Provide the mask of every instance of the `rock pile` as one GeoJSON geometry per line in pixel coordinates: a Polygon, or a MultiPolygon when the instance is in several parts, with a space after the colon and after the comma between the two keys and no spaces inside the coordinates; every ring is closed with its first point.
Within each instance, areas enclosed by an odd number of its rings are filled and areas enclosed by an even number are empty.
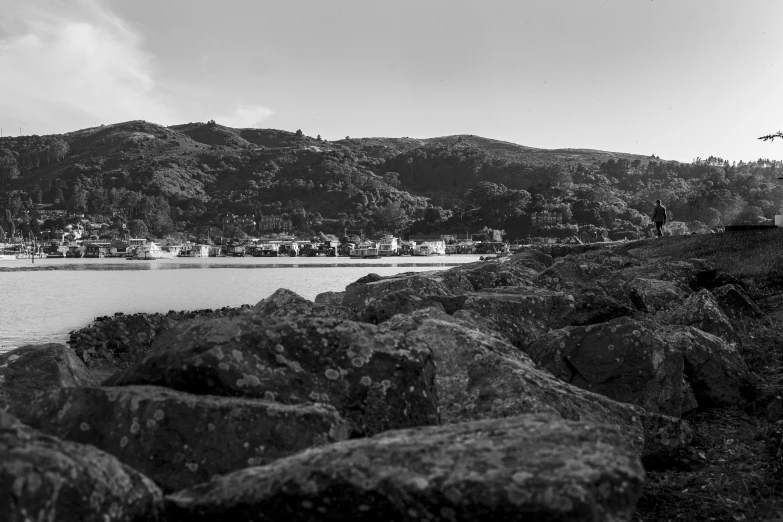
{"type": "Polygon", "coordinates": [[[739,282],[696,259],[686,263],[643,262],[606,247],[578,245],[546,254],[537,250],[440,271],[363,277],[339,293],[321,294],[313,303],[283,288],[253,307],[213,312],[115,316],[74,334],[75,352],[63,346],[25,347],[0,357],[0,404],[16,416],[0,412],[0,485],[0,512],[10,513],[11,521],[53,517],[59,520],[500,520],[630,520],[643,487],[645,465],[661,465],[687,452],[692,432],[681,416],[686,411],[743,403],[752,378],[740,355],[735,324],[760,313],[739,282]],[[108,361],[119,369],[102,382],[96,381],[97,361],[108,361]],[[61,502],[58,491],[74,492],[71,504],[61,502]]]}

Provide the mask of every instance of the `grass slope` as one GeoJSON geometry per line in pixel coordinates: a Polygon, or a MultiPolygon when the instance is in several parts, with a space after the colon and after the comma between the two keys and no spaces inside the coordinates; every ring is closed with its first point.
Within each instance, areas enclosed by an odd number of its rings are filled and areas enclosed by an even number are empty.
{"type": "Polygon", "coordinates": [[[684,260],[701,257],[721,270],[743,279],[765,314],[760,320],[747,322],[739,327],[743,357],[757,378],[755,400],[746,407],[714,409],[685,416],[694,429],[693,457],[676,468],[649,472],[645,492],[638,505],[635,522],[688,520],[741,521],[783,521],[783,294],[783,229],[765,231],[672,237],[630,243],[623,249],[639,259],[661,259],[684,260]]]}

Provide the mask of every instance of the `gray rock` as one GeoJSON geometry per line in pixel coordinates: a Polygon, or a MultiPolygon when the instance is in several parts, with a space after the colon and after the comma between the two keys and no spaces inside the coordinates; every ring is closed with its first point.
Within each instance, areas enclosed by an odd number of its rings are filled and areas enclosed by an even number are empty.
{"type": "Polygon", "coordinates": [[[348,310],[340,306],[332,304],[321,304],[310,301],[289,290],[280,288],[270,296],[260,301],[253,308],[251,313],[266,317],[285,317],[294,319],[303,316],[312,316],[345,318],[349,315],[348,310]]]}
{"type": "Polygon", "coordinates": [[[597,324],[615,318],[633,315],[635,311],[629,298],[623,293],[619,295],[611,295],[598,281],[612,275],[609,269],[595,263],[581,263],[577,260],[569,257],[556,260],[553,265],[539,274],[536,280],[535,285],[551,290],[571,294],[575,301],[575,314],[572,324],[579,325],[597,324]]]}
{"type": "Polygon", "coordinates": [[[537,520],[565,521],[630,520],[644,483],[644,471],[638,459],[625,446],[617,430],[604,425],[572,422],[545,416],[522,416],[389,432],[371,438],[338,443],[300,453],[264,467],[249,468],[166,497],[166,521],[258,521],[269,520],[306,521],[318,520],[395,521],[428,520],[462,521],[537,520]]]}
{"type": "Polygon", "coordinates": [[[427,346],[409,344],[402,334],[383,327],[329,318],[305,317],[296,320],[248,315],[242,317],[188,322],[166,332],[157,339],[151,351],[143,361],[106,381],[106,385],[156,385],[196,394],[264,398],[287,404],[318,402],[333,405],[350,424],[352,436],[363,436],[391,429],[438,423],[435,370],[431,352],[427,346]]]}
{"type": "Polygon", "coordinates": [[[454,423],[481,419],[500,418],[529,413],[550,413],[566,419],[600,423],[616,426],[621,430],[629,447],[639,454],[643,452],[644,438],[638,409],[564,383],[550,373],[539,368],[524,354],[504,340],[473,328],[454,317],[428,310],[405,316],[397,316],[387,324],[396,331],[405,332],[410,343],[429,346],[435,358],[437,386],[441,416],[444,423],[454,423]]]}
{"type": "Polygon", "coordinates": [[[348,432],[346,424],[332,407],[320,405],[287,405],[256,399],[194,395],[153,386],[129,386],[110,388],[64,388],[40,397],[20,416],[23,422],[48,434],[83,444],[90,444],[116,457],[124,463],[145,474],[167,491],[174,491],[210,480],[214,475],[223,474],[254,465],[262,465],[310,447],[346,439],[348,432]]]}
{"type": "Polygon", "coordinates": [[[88,369],[73,350],[62,344],[44,344],[42,345],[27,345],[0,355],[0,409],[9,409],[13,414],[22,411],[38,396],[52,390],[70,386],[92,386],[98,384],[88,369]]]}
{"type": "Polygon", "coordinates": [[[477,317],[481,317],[488,327],[506,338],[513,344],[519,347],[527,346],[540,335],[553,328],[560,328],[571,324],[576,314],[574,299],[570,294],[526,286],[487,289],[483,291],[466,294],[462,310],[473,313],[477,317]]]}
{"type": "Polygon", "coordinates": [[[731,322],[724,312],[714,296],[709,290],[704,289],[690,295],[683,303],[668,310],[656,314],[656,319],[665,324],[691,326],[719,337],[734,345],[739,344],[739,338],[731,322]]]}
{"type": "Polygon", "coordinates": [[[424,272],[405,273],[390,277],[368,278],[363,278],[347,286],[342,305],[352,310],[360,312],[373,301],[379,299],[385,295],[400,290],[409,289],[420,296],[439,295],[460,295],[473,290],[473,286],[461,271],[448,270],[424,272]]]}
{"type": "Polygon", "coordinates": [[[652,330],[641,323],[629,318],[620,318],[605,323],[583,327],[569,327],[549,332],[527,348],[526,352],[536,362],[559,378],[571,384],[606,396],[618,401],[636,404],[651,412],[679,417],[682,409],[682,396],[683,356],[652,330]]]}
{"type": "Polygon", "coordinates": [[[763,314],[758,306],[739,285],[729,284],[711,290],[718,303],[724,312],[732,321],[739,322],[749,319],[757,319],[763,314]]]}
{"type": "Polygon", "coordinates": [[[745,362],[735,347],[720,338],[693,327],[685,326],[664,326],[657,332],[670,346],[680,352],[684,359],[684,372],[699,406],[703,408],[739,405],[745,402],[743,391],[749,386],[750,372],[745,362]]]}
{"type": "Polygon", "coordinates": [[[631,280],[627,285],[628,293],[631,300],[637,309],[645,312],[652,313],[663,310],[667,310],[683,303],[688,295],[678,286],[672,282],[638,277],[631,280]]]}
{"type": "Polygon", "coordinates": [[[6,522],[50,521],[67,522],[128,522],[144,520],[157,520],[163,496],[159,488],[145,476],[120,462],[115,458],[89,445],[83,445],[40,433],[23,424],[6,412],[0,410],[0,518],[6,522]]]}

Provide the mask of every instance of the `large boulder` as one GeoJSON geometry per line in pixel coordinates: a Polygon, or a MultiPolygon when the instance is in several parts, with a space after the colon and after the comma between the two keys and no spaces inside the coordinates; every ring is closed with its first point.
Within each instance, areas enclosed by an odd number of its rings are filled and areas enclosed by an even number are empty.
{"type": "Polygon", "coordinates": [[[441,303],[434,299],[441,296],[421,296],[417,291],[407,288],[386,294],[370,302],[357,316],[360,320],[374,324],[379,324],[398,314],[412,312],[416,310],[433,307],[439,308],[445,312],[445,309],[441,303]]]}
{"type": "Polygon", "coordinates": [[[596,263],[612,270],[616,270],[642,265],[641,261],[629,255],[625,252],[618,248],[600,248],[602,249],[591,250],[581,254],[576,255],[573,257],[581,262],[589,262],[596,263]]]}
{"type": "Polygon", "coordinates": [[[574,385],[606,396],[618,401],[636,404],[651,412],[679,417],[682,409],[682,396],[683,356],[646,325],[629,318],[618,318],[602,324],[553,330],[525,349],[533,360],[562,380],[574,385]]]}
{"type": "Polygon", "coordinates": [[[145,520],[157,520],[163,496],[159,488],[145,476],[92,446],[62,440],[39,432],[25,425],[0,409],[0,518],[6,522],[53,521],[62,522],[129,522],[145,520]]]}
{"type": "Polygon", "coordinates": [[[310,301],[289,290],[281,288],[276,291],[270,296],[258,302],[252,309],[252,313],[266,317],[279,317],[296,318],[302,316],[313,316],[347,318],[349,312],[341,306],[336,306],[333,304],[323,304],[310,301]]]}
{"type": "Polygon", "coordinates": [[[204,309],[188,311],[170,311],[164,314],[158,313],[145,313],[129,314],[117,313],[112,316],[98,317],[92,324],[70,333],[69,344],[90,369],[113,372],[120,368],[125,368],[140,360],[149,349],[157,336],[162,332],[183,321],[200,318],[232,317],[249,313],[249,305],[244,305],[235,308],[225,307],[218,309],[204,309]]]}
{"type": "Polygon", "coordinates": [[[249,468],[166,497],[167,522],[278,520],[297,521],[327,520],[386,521],[429,520],[491,522],[502,520],[539,520],[562,521],[630,520],[643,487],[644,471],[638,459],[625,446],[617,430],[601,424],[579,423],[543,416],[522,416],[389,432],[372,438],[338,443],[300,453],[264,467],[249,468]]]}
{"type": "Polygon", "coordinates": [[[13,414],[23,411],[33,399],[51,390],[72,386],[92,386],[98,384],[93,376],[74,351],[62,344],[44,344],[42,345],[27,345],[0,355],[0,409],[9,409],[13,414]]]}
{"type": "Polygon", "coordinates": [[[264,398],[287,404],[319,402],[333,405],[350,424],[352,436],[365,436],[389,429],[439,423],[432,353],[426,345],[410,345],[403,334],[378,326],[329,318],[306,317],[297,319],[267,318],[252,314],[236,318],[192,321],[166,332],[156,340],[151,351],[143,361],[106,381],[106,385],[157,385],[196,394],[264,398]]]}
{"type": "Polygon", "coordinates": [[[727,284],[711,290],[721,308],[731,321],[742,322],[748,319],[757,319],[763,314],[757,304],[748,295],[741,286],[733,284],[727,284]]]}
{"type": "Polygon", "coordinates": [[[153,386],[129,386],[109,388],[65,388],[43,396],[29,406],[20,418],[25,423],[48,434],[84,444],[90,444],[116,457],[124,463],[146,474],[166,491],[173,491],[210,480],[214,475],[223,474],[253,465],[263,465],[307,448],[347,438],[347,427],[334,408],[322,405],[288,405],[256,399],[194,395],[153,386]]]}
{"type": "MultiPolygon", "coordinates": [[[[480,262],[461,265],[451,270],[457,270],[464,274],[470,282],[475,290],[490,288],[526,285],[530,285],[537,275],[538,271],[525,265],[523,260],[512,261],[513,257],[504,257],[480,262]]],[[[540,263],[535,263],[536,266],[541,266],[541,270],[546,267],[540,263]]],[[[533,258],[527,261],[535,261],[533,258]]]]}
{"type": "Polygon", "coordinates": [[[420,272],[405,273],[388,277],[366,277],[347,285],[342,305],[352,310],[360,311],[373,301],[380,298],[389,293],[401,290],[408,289],[421,296],[436,295],[460,295],[473,290],[473,286],[467,277],[461,271],[455,270],[420,272]]]}
{"type": "Polygon", "coordinates": [[[535,271],[539,272],[547,268],[553,264],[553,260],[551,256],[543,252],[539,249],[533,248],[527,248],[517,253],[513,254],[510,258],[506,258],[509,265],[526,267],[535,271]]]}
{"type": "Polygon", "coordinates": [[[553,328],[560,328],[571,324],[575,315],[575,305],[573,296],[559,292],[527,286],[485,289],[484,291],[468,293],[461,309],[482,318],[488,326],[517,346],[524,347],[542,334],[553,328]]]}
{"type": "Polygon", "coordinates": [[[705,270],[701,263],[695,261],[656,261],[658,260],[627,267],[614,272],[617,277],[626,281],[631,281],[636,278],[650,279],[670,282],[675,284],[679,289],[688,294],[699,288],[699,274],[705,270]]]}
{"type": "Polygon", "coordinates": [[[570,258],[557,259],[553,265],[540,273],[535,281],[535,285],[551,290],[571,294],[575,301],[575,313],[572,324],[583,325],[600,323],[619,317],[630,316],[635,312],[630,300],[624,293],[616,294],[610,294],[598,280],[610,277],[611,273],[609,269],[598,264],[589,262],[582,262],[570,258]]]}
{"type": "Polygon", "coordinates": [[[550,373],[539,368],[523,353],[503,339],[475,329],[459,320],[431,309],[393,318],[389,323],[390,327],[405,334],[411,343],[428,345],[435,357],[437,386],[442,421],[447,424],[481,419],[501,418],[530,413],[550,413],[569,420],[601,423],[617,426],[624,435],[627,445],[642,455],[645,443],[638,409],[564,383],[550,373]]]}
{"type": "Polygon", "coordinates": [[[653,313],[657,311],[670,309],[684,302],[688,295],[679,287],[674,282],[636,277],[626,284],[629,297],[638,310],[649,313],[653,313]]]}
{"type": "Polygon", "coordinates": [[[713,294],[709,290],[703,289],[690,295],[683,303],[668,310],[655,314],[658,320],[665,324],[691,326],[706,332],[722,338],[732,344],[738,344],[739,338],[730,320],[724,312],[713,294]]]}
{"type": "Polygon", "coordinates": [[[693,327],[685,326],[666,326],[656,331],[669,345],[681,353],[684,359],[684,371],[699,407],[731,406],[744,403],[750,380],[750,372],[744,360],[735,347],[720,338],[693,327]]]}

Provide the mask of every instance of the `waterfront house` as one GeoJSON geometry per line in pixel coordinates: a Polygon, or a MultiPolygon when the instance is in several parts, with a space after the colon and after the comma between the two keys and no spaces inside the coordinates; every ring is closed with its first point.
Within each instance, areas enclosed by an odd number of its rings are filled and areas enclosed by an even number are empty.
{"type": "Polygon", "coordinates": [[[421,235],[412,235],[408,238],[415,243],[413,250],[413,255],[445,255],[445,242],[441,235],[425,234],[421,235]]]}

